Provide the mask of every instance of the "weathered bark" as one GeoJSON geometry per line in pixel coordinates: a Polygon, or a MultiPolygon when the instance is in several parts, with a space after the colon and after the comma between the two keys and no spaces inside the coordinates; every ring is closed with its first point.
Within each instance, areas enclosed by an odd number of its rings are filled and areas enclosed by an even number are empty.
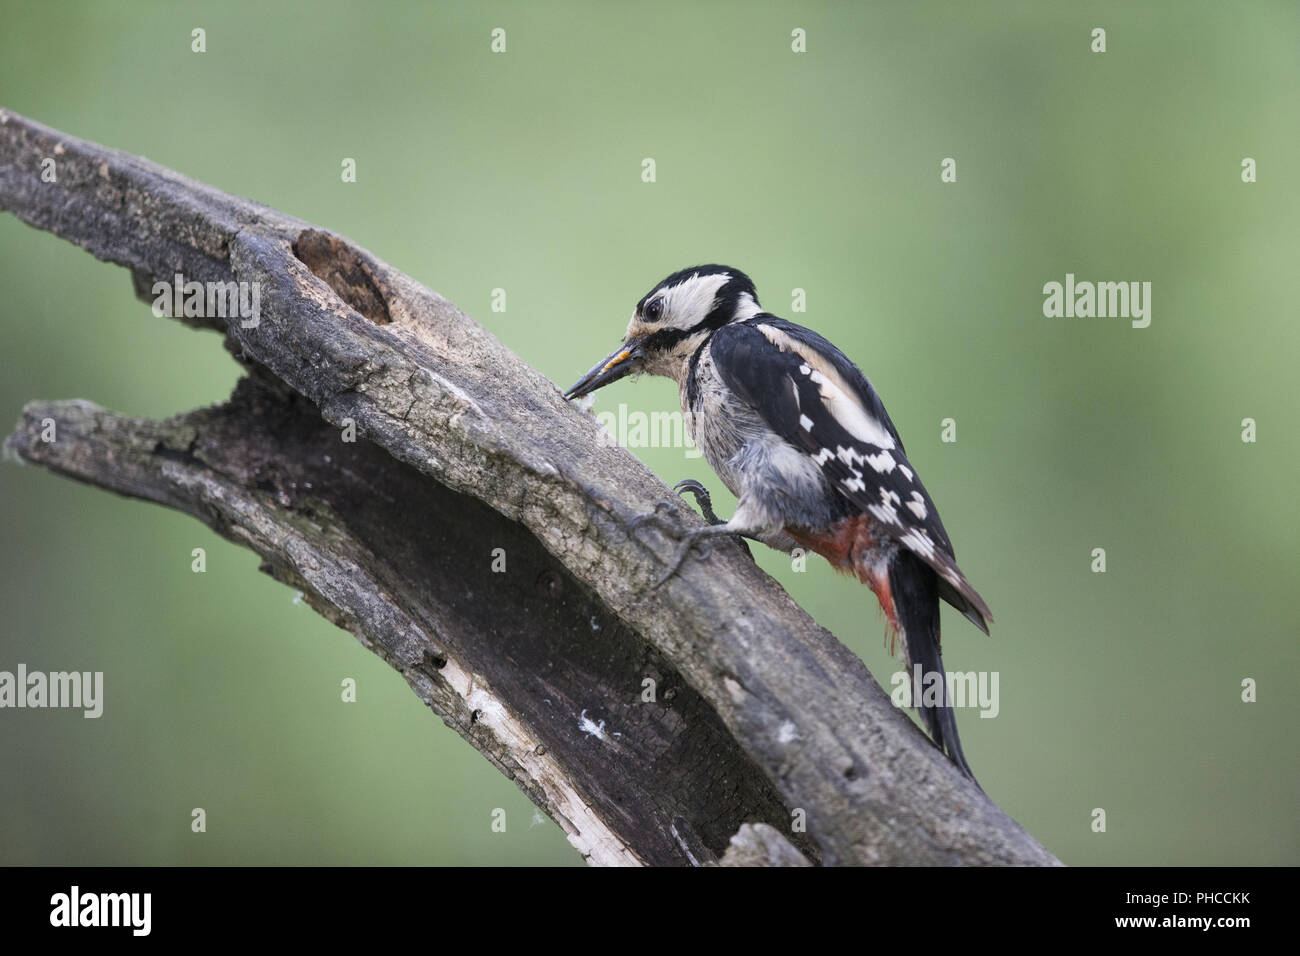
{"type": "Polygon", "coordinates": [[[811,865],[807,859],[776,829],[765,823],[745,823],[731,839],[730,843],[718,865],[728,867],[801,867],[811,865]]]}
{"type": "Polygon", "coordinates": [[[184,511],[264,558],[264,570],[303,593],[309,604],[403,673],[415,693],[560,822],[582,853],[598,863],[672,863],[712,859],[711,847],[724,846],[738,821],[755,818],[786,824],[788,818],[778,793],[732,740],[716,713],[645,640],[625,627],[520,525],[399,463],[370,442],[346,443],[306,400],[255,376],[243,380],[229,403],[159,423],[120,417],[86,402],[31,403],[8,445],[25,459],[70,477],[184,511]],[[638,693],[645,676],[656,680],[658,703],[643,703],[638,693]],[[502,550],[505,572],[492,575],[489,544],[502,550]]]}
{"type": "MultiPolygon", "coordinates": [[[[857,658],[803,612],[737,548],[720,546],[659,589],[652,588],[677,541],[652,525],[630,534],[629,521],[671,495],[633,455],[602,443],[598,424],[562,400],[557,389],[451,304],[342,238],[131,156],[72,138],[12,114],[0,114],[0,207],[131,270],[142,298],[159,279],[250,282],[260,285],[261,321],[247,329],[239,318],[186,320],[219,329],[258,382],[242,384],[229,405],[158,424],[121,419],[80,402],[29,406],[10,444],[21,455],[86,481],[184,509],[265,556],[271,572],[308,592],[315,606],[389,660],[435,710],[523,787],[593,862],[704,863],[720,855],[742,822],[766,822],[823,863],[1053,864],[1054,858],[964,779],[892,703],[857,658]],[[57,443],[39,442],[39,420],[59,422],[57,443]],[[369,444],[346,445],[337,436],[350,421],[369,444]],[[58,183],[40,182],[41,159],[56,159],[58,183]],[[641,703],[643,679],[656,680],[658,703],[641,703]],[[497,546],[506,550],[508,573],[489,570],[497,546]],[[808,833],[791,832],[791,818],[806,818],[808,833]]],[[[683,528],[700,519],[678,502],[669,512],[683,528]]]]}

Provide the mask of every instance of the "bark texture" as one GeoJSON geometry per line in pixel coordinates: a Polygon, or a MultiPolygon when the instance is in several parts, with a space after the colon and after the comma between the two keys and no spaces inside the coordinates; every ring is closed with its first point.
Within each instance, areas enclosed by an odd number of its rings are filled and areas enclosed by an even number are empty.
{"type": "MultiPolygon", "coordinates": [[[[305,593],[317,611],[350,631],[403,674],[416,693],[564,827],[575,847],[595,864],[703,864],[717,861],[745,822],[771,826],[741,834],[750,863],[806,859],[829,864],[1056,864],[1056,859],[957,772],[879,687],[860,660],[815,622],[737,548],[723,544],[658,590],[651,587],[676,549],[675,538],[650,524],[630,533],[631,519],[673,496],[631,453],[605,444],[595,419],[562,401],[559,390],[448,301],[335,234],[191,180],[141,158],[88,143],[0,109],[0,208],[132,271],[137,295],[151,302],[156,281],[256,283],[259,320],[202,314],[179,320],[217,330],[250,372],[227,404],[157,423],[123,418],[85,402],[32,403],[7,443],[16,454],[82,481],[186,511],[264,558],[266,570],[305,593]],[[55,159],[58,182],[41,181],[44,158],[55,159]],[[495,548],[504,548],[507,571],[492,571],[495,548]],[[46,418],[56,424],[57,441],[41,440],[46,418]]],[[[701,519],[677,501],[668,513],[683,530],[701,519]]]]}

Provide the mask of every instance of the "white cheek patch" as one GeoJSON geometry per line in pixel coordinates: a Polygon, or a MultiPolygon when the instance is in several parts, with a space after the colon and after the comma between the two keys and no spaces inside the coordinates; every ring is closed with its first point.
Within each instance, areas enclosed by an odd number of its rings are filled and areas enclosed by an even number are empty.
{"type": "Polygon", "coordinates": [[[743,292],[738,298],[734,319],[734,321],[743,321],[761,313],[763,311],[752,295],[747,292],[743,292]]]}
{"type": "MultiPolygon", "coordinates": [[[[680,284],[663,292],[665,320],[653,328],[665,327],[691,329],[704,320],[713,309],[719,289],[733,278],[728,272],[702,276],[696,273],[680,284]]],[[[755,303],[755,314],[759,311],[755,303]]]]}

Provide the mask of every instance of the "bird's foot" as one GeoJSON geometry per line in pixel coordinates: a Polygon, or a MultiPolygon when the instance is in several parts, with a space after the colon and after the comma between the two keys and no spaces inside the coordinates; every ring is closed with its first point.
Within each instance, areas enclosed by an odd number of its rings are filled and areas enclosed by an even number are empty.
{"type": "Polygon", "coordinates": [[[669,537],[681,539],[681,545],[667,570],[653,586],[657,589],[678,573],[691,551],[697,549],[702,560],[710,556],[711,548],[706,544],[701,544],[701,540],[721,534],[732,535],[752,561],[754,557],[747,544],[739,534],[725,530],[726,522],[715,513],[712,507],[711,497],[706,487],[693,479],[685,479],[673,487],[680,497],[687,491],[694,495],[708,526],[690,531],[683,535],[677,522],[669,519],[674,503],[671,499],[658,502],[652,511],[636,516],[629,522],[628,529],[631,533],[648,524],[657,525],[669,537]]]}
{"type": "MultiPolygon", "coordinates": [[[[710,494],[705,486],[693,479],[685,479],[674,485],[674,489],[681,497],[688,491],[693,494],[704,518],[713,527],[727,523],[717,515],[713,509],[710,494]]],[[[750,559],[754,560],[752,552],[742,536],[735,534],[735,540],[750,559]]]]}
{"type": "Polygon", "coordinates": [[[711,525],[716,525],[725,523],[723,519],[719,518],[713,509],[710,494],[703,484],[693,479],[683,479],[674,486],[674,490],[683,498],[685,492],[689,492],[695,497],[697,505],[706,521],[711,525]]]}
{"type": "MultiPolygon", "coordinates": [[[[638,515],[629,522],[628,529],[631,533],[648,524],[655,524],[673,537],[680,537],[679,525],[668,517],[675,503],[671,498],[656,503],[653,511],[638,515]]],[[[706,521],[712,526],[726,523],[713,512],[710,494],[705,486],[693,479],[685,479],[675,485],[673,489],[679,497],[684,497],[684,492],[688,491],[693,494],[706,521]]]]}
{"type": "Polygon", "coordinates": [[[679,537],[679,527],[674,520],[670,520],[669,515],[674,504],[673,500],[664,500],[656,503],[652,511],[635,516],[628,524],[628,531],[630,535],[645,525],[651,524],[659,527],[667,534],[673,537],[679,537]]]}
{"type": "Polygon", "coordinates": [[[694,529],[686,534],[678,551],[668,569],[654,585],[655,590],[660,588],[679,571],[692,549],[699,547],[699,552],[701,559],[707,559],[711,553],[711,548],[706,544],[700,546],[703,539],[719,534],[730,533],[723,530],[724,523],[720,523],[701,528],[694,529]]]}

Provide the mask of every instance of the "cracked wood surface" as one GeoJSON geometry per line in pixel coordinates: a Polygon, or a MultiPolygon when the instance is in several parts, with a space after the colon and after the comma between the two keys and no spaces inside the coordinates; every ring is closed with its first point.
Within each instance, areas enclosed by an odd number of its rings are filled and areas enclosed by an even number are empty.
{"type": "Polygon", "coordinates": [[[751,815],[783,826],[789,816],[773,787],[736,745],[711,708],[646,641],[626,628],[525,530],[477,501],[431,481],[368,442],[345,443],[307,401],[257,375],[241,381],[229,403],[160,422],[125,418],[83,401],[28,404],[8,449],[59,474],[182,510],[263,557],[265,571],[302,592],[308,603],[401,672],[415,693],[553,817],[586,859],[605,864],[689,862],[689,851],[702,863],[751,815]],[[487,541],[505,552],[505,572],[492,573],[487,541]],[[641,680],[656,680],[656,702],[641,701],[641,680]],[[55,441],[43,440],[52,421],[55,441]]]}
{"type": "MultiPolygon", "coordinates": [[[[0,110],[0,207],[131,271],[138,295],[152,301],[151,284],[181,272],[188,280],[260,283],[261,321],[248,329],[237,319],[183,319],[223,331],[232,353],[275,385],[280,405],[305,396],[333,433],[347,424],[389,456],[371,463],[416,483],[474,508],[484,542],[513,533],[516,548],[537,544],[537,560],[605,615],[618,638],[587,663],[610,713],[636,704],[647,660],[697,695],[703,709],[692,719],[736,771],[720,775],[717,790],[693,786],[717,769],[710,754],[667,781],[642,772],[652,755],[645,742],[613,737],[616,721],[605,716],[604,746],[626,748],[626,761],[583,781],[580,749],[554,756],[555,780],[570,784],[598,822],[574,842],[598,862],[709,862],[744,821],[769,823],[789,836],[791,813],[804,811],[808,833],[799,849],[830,864],[1055,864],[1054,858],[961,775],[890,701],[859,659],[795,605],[781,588],[733,547],[717,547],[708,562],[692,561],[661,590],[650,589],[676,542],[652,526],[630,535],[628,521],[671,494],[630,452],[604,444],[595,419],[563,402],[558,389],[453,305],[340,236],[191,180],[146,160],[71,137],[0,110]],[[618,832],[619,812],[641,798],[661,808],[650,845],[618,832]],[[693,793],[738,793],[734,808],[677,807],[665,796],[685,779],[693,793]],[[40,182],[40,159],[53,156],[59,166],[58,184],[40,182]]],[[[513,668],[573,666],[547,649],[528,662],[516,662],[489,630],[452,613],[450,597],[423,610],[417,600],[430,581],[404,578],[394,560],[427,523],[433,533],[452,533],[454,508],[430,508],[417,525],[395,513],[385,535],[368,539],[353,599],[372,613],[363,620],[325,593],[317,608],[390,657],[386,640],[437,645],[437,631],[456,632],[465,673],[484,674],[506,716],[487,747],[468,737],[558,820],[560,798],[538,782],[551,768],[529,767],[522,753],[539,738],[538,685],[506,678],[513,668]]],[[[120,487],[92,454],[79,478],[195,512],[192,500],[173,487],[179,462],[139,488],[120,487]]],[[[33,414],[68,415],[71,433],[107,412],[64,404],[30,407],[10,444],[33,461],[58,452],[28,440],[33,414]]],[[[439,571],[475,591],[481,604],[507,601],[523,587],[515,580],[493,581],[485,560],[476,578],[439,571]]],[[[429,692],[429,703],[455,726],[456,700],[429,692]]],[[[678,502],[671,512],[684,528],[700,519],[678,502]]],[[[356,517],[352,500],[333,516],[348,527],[356,517]]],[[[200,439],[209,460],[239,464],[200,439]]],[[[115,419],[123,429],[161,426],[115,419]]],[[[313,543],[335,558],[324,538],[313,543]]]]}

